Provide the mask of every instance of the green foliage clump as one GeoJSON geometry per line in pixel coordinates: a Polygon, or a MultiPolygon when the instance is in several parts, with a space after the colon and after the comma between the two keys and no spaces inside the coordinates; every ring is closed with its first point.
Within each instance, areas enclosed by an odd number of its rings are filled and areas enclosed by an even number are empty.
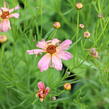
{"type": "MultiPolygon", "coordinates": [[[[24,5],[24,9],[21,8],[18,12],[20,13],[20,18],[16,20],[17,19],[11,19],[11,23],[12,29],[8,32],[4,33],[0,33],[0,35],[4,34],[8,36],[8,41],[0,46],[0,109],[109,109],[109,6],[108,8],[109,0],[21,0],[24,5]],[[25,50],[35,49],[35,44],[39,41],[46,38],[47,41],[53,38],[57,38],[61,40],[69,39],[73,41],[73,43],[69,50],[73,55],[73,59],[67,61],[63,61],[63,63],[66,67],[66,70],[58,71],[54,69],[50,68],[46,71],[40,72],[37,66],[37,64],[41,56],[28,55],[25,50]],[[38,91],[37,84],[39,81],[43,81],[45,84],[51,88],[50,92],[44,101],[45,102],[40,102],[38,98],[36,98],[36,92],[38,91]],[[68,91],[64,90],[63,85],[67,82],[73,83],[72,90],[68,91]],[[98,52],[99,56],[100,57],[96,58],[90,55],[90,48],[95,48],[98,52]],[[58,20],[61,24],[61,28],[57,29],[53,28],[53,23],[58,20]],[[80,2],[83,4],[83,8],[79,10],[75,7],[76,2],[80,2]],[[84,38],[84,32],[89,31],[91,35],[89,38],[84,38]],[[69,77],[68,72],[74,75],[73,79],[65,80],[69,77]],[[78,24],[84,24],[86,28],[81,29],[78,24]],[[57,99],[53,101],[52,97],[57,96],[57,99]],[[97,15],[102,15],[101,18],[97,15]],[[63,76],[64,71],[65,75],[63,76]]],[[[19,0],[6,0],[11,8],[17,5],[19,0]]],[[[3,0],[0,0],[0,8],[3,4],[3,0]]]]}

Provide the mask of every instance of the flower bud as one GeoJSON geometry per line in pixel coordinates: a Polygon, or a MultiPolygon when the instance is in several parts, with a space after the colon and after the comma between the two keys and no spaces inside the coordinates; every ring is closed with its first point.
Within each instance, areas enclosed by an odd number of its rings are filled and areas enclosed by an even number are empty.
{"type": "Polygon", "coordinates": [[[77,3],[76,4],[76,8],[79,9],[83,8],[83,4],[79,2],[77,3]]]}
{"type": "Polygon", "coordinates": [[[56,96],[53,96],[52,99],[54,102],[56,100],[56,96]]]}
{"type": "Polygon", "coordinates": [[[67,90],[71,90],[71,84],[69,83],[65,83],[64,85],[64,89],[67,90]]]}
{"type": "Polygon", "coordinates": [[[79,24],[79,27],[82,29],[84,29],[85,25],[84,27],[84,24],[79,24]]]}
{"type": "Polygon", "coordinates": [[[99,56],[97,50],[96,52],[96,48],[91,48],[90,51],[91,56],[95,57],[93,58],[98,58],[99,56]]]}
{"type": "Polygon", "coordinates": [[[7,41],[7,37],[8,36],[2,35],[0,37],[0,43],[3,43],[7,41]]]}
{"type": "Polygon", "coordinates": [[[61,26],[60,22],[54,22],[53,27],[57,29],[59,29],[61,26]]]}
{"type": "Polygon", "coordinates": [[[84,32],[84,36],[85,38],[89,38],[90,37],[90,33],[88,32],[84,32]]]}

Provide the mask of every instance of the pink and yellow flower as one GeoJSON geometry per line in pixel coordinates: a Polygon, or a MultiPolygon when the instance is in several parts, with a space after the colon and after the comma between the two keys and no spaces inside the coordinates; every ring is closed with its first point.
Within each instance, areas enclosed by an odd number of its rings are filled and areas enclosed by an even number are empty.
{"type": "Polygon", "coordinates": [[[43,101],[46,97],[50,91],[50,88],[49,87],[45,87],[45,84],[42,82],[38,82],[38,87],[39,89],[37,93],[36,94],[37,98],[38,96],[40,100],[42,103],[43,101]]]}
{"type": "Polygon", "coordinates": [[[0,10],[0,32],[6,32],[11,29],[9,18],[14,18],[12,17],[17,18],[19,18],[19,13],[11,13],[15,10],[17,10],[21,7],[17,6],[14,8],[10,9],[6,7],[6,3],[4,1],[4,7],[1,7],[0,10]]]}
{"type": "Polygon", "coordinates": [[[38,68],[39,68],[41,72],[48,69],[50,67],[52,67],[58,70],[62,70],[62,59],[64,60],[68,60],[72,58],[73,57],[71,53],[70,53],[65,50],[69,50],[68,49],[72,43],[72,41],[70,40],[66,40],[61,43],[60,44],[60,40],[59,40],[55,38],[55,39],[47,41],[43,40],[37,43],[36,46],[42,49],[39,49],[27,50],[27,53],[30,54],[35,54],[37,55],[43,52],[47,53],[42,57],[38,63],[38,68]]]}

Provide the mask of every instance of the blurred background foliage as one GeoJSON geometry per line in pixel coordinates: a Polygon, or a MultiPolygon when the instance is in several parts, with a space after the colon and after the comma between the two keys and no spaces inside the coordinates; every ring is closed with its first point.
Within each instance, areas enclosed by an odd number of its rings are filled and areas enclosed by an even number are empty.
{"type": "MultiPolygon", "coordinates": [[[[16,12],[20,13],[20,19],[11,19],[12,30],[6,33],[0,33],[0,35],[8,35],[8,41],[0,46],[0,109],[93,109],[109,109],[109,5],[108,7],[109,1],[107,0],[21,0],[6,0],[10,8],[14,7],[19,3],[22,8],[16,12]],[[68,61],[62,61],[65,66],[61,72],[55,70],[51,68],[41,73],[37,67],[37,64],[41,56],[31,56],[26,54],[26,50],[36,48],[35,45],[36,43],[46,37],[46,41],[55,37],[61,40],[69,39],[73,41],[72,47],[68,50],[73,54],[74,58],[68,61]],[[40,81],[42,81],[51,88],[51,92],[42,104],[35,95],[38,89],[36,84],[40,81]],[[99,53],[99,58],[94,58],[90,55],[89,50],[91,48],[96,48],[99,53]],[[64,90],[63,85],[67,82],[72,83],[72,90],[68,91],[64,90]],[[74,5],[78,2],[82,2],[84,6],[82,10],[77,10],[74,5]],[[60,29],[53,28],[53,23],[58,20],[62,25],[60,29]],[[90,31],[91,37],[86,40],[83,36],[84,31],[90,31]],[[84,24],[85,28],[80,30],[79,24],[84,24]],[[73,76],[69,80],[67,72],[70,72],[73,76]],[[58,97],[54,102],[51,98],[54,96],[58,97]],[[98,14],[103,14],[103,18],[98,18],[98,14]]],[[[0,0],[0,7],[4,6],[3,5],[3,0],[0,0]]]]}

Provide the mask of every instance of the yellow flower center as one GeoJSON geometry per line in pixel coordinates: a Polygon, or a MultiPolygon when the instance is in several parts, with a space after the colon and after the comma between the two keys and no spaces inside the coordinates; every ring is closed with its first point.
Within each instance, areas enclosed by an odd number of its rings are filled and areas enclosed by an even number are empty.
{"type": "Polygon", "coordinates": [[[52,54],[56,52],[56,46],[54,45],[49,45],[46,50],[48,53],[52,54]]]}

